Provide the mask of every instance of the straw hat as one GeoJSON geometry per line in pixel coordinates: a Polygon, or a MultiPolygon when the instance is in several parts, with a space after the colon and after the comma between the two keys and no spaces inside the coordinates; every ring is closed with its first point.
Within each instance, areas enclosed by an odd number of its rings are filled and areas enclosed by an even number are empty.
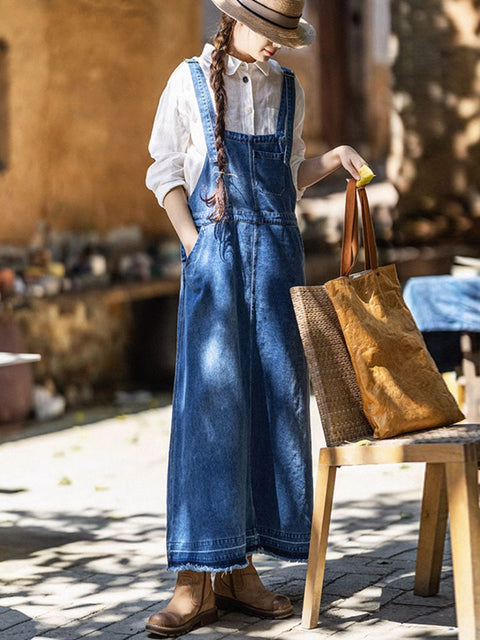
{"type": "Polygon", "coordinates": [[[220,10],[236,20],[244,24],[254,31],[266,37],[276,43],[293,48],[298,48],[311,44],[315,36],[315,30],[308,22],[301,17],[304,8],[305,0],[212,0],[220,10]]]}

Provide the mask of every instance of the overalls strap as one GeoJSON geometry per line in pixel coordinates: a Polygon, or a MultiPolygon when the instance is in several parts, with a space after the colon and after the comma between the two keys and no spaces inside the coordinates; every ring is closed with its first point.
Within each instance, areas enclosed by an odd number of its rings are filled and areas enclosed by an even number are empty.
{"type": "MultiPolygon", "coordinates": [[[[195,92],[199,106],[200,114],[204,131],[209,160],[213,165],[217,165],[217,155],[214,135],[216,120],[215,112],[205,76],[197,60],[192,58],[186,61],[189,65],[195,92]]],[[[285,145],[284,158],[285,164],[289,164],[292,151],[293,136],[296,96],[295,83],[295,76],[290,69],[282,67],[283,75],[283,86],[277,125],[276,135],[283,140],[285,145]]]]}
{"type": "Polygon", "coordinates": [[[212,165],[217,165],[217,156],[214,133],[216,122],[216,116],[205,76],[197,60],[193,58],[185,60],[189,65],[195,92],[197,99],[204,132],[209,160],[212,165]]]}
{"type": "Polygon", "coordinates": [[[285,164],[289,164],[291,156],[293,139],[294,121],[296,100],[295,77],[294,73],[286,67],[282,67],[283,75],[283,82],[282,95],[277,125],[277,135],[285,140],[285,149],[284,160],[285,164]]]}

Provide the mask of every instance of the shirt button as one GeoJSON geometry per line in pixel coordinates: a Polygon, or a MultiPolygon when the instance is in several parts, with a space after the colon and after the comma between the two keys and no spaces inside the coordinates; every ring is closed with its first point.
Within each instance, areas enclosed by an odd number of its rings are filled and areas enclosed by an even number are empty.
{"type": "Polygon", "coordinates": [[[248,114],[252,113],[252,109],[251,107],[247,107],[245,111],[246,111],[247,115],[248,114]]]}
{"type": "Polygon", "coordinates": [[[242,78],[244,83],[248,83],[249,80],[247,76],[245,76],[242,78]]]}

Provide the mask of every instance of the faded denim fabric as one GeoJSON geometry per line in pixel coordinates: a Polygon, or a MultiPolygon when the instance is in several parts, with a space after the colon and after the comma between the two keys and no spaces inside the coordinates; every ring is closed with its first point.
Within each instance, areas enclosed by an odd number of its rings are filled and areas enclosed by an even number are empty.
{"type": "Polygon", "coordinates": [[[441,275],[439,276],[426,276],[410,278],[406,283],[403,294],[404,299],[421,331],[465,331],[476,332],[480,331],[480,277],[463,278],[449,275],[441,275]]]}
{"type": "Polygon", "coordinates": [[[295,215],[296,193],[289,166],[295,103],[294,75],[284,68],[284,83],[276,134],[259,136],[227,131],[225,137],[229,176],[225,176],[228,196],[227,220],[215,224],[208,217],[211,211],[202,198],[215,191],[217,166],[214,138],[215,115],[204,75],[195,59],[189,62],[204,127],[208,151],[203,172],[188,202],[200,235],[188,257],[181,245],[182,269],[177,336],[177,354],[168,475],[167,508],[167,548],[168,568],[218,571],[247,566],[247,555],[257,550],[290,560],[306,561],[308,556],[313,495],[309,411],[309,389],[307,368],[288,288],[305,283],[303,245],[295,215]]]}

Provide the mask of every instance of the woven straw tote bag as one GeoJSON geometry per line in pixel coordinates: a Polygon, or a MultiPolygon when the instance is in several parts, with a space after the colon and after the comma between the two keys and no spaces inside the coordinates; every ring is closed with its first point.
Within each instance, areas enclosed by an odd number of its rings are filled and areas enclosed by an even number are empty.
{"type": "Polygon", "coordinates": [[[360,392],[338,318],[324,286],[299,286],[291,288],[291,296],[310,374],[311,383],[319,411],[323,430],[327,446],[336,446],[348,441],[353,442],[373,435],[373,431],[363,411],[360,392]]]}
{"type": "MultiPolygon", "coordinates": [[[[401,289],[394,265],[378,267],[377,251],[366,191],[363,187],[357,189],[361,204],[365,259],[365,271],[351,274],[358,255],[358,210],[356,185],[354,179],[348,180],[340,277],[326,283],[322,294],[309,291],[310,287],[296,287],[290,290],[312,378],[317,375],[314,357],[308,331],[318,313],[324,318],[325,293],[332,304],[344,339],[360,394],[363,413],[377,438],[391,437],[406,432],[449,425],[464,418],[426,348],[423,338],[402,298],[401,289]],[[312,302],[312,292],[317,298],[312,302]]],[[[347,384],[351,393],[354,384],[352,380],[347,384]]],[[[336,348],[340,351],[340,341],[336,339],[336,348]]],[[[330,334],[336,330],[333,321],[330,334]]]]}

